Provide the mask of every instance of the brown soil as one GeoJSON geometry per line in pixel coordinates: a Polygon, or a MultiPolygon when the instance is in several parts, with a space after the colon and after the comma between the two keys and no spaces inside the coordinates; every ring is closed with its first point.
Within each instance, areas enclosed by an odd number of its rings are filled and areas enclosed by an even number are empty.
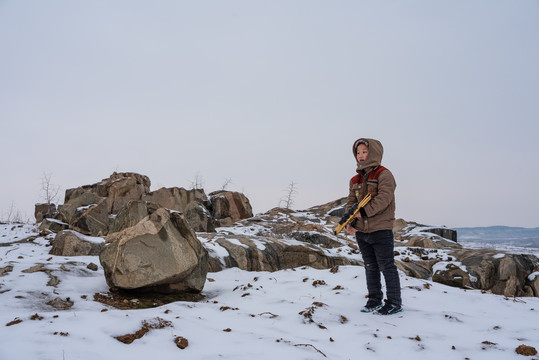
{"type": "Polygon", "coordinates": [[[114,337],[119,341],[125,344],[130,344],[137,339],[141,338],[152,329],[161,329],[167,327],[172,327],[172,322],[164,320],[158,317],[149,321],[143,321],[141,329],[137,330],[135,333],[114,337]]]}
{"type": "Polygon", "coordinates": [[[142,293],[119,291],[118,292],[98,293],[94,294],[93,300],[115,308],[124,310],[152,308],[178,301],[198,302],[203,300],[204,296],[200,294],[172,294],[142,293]]]}
{"type": "Polygon", "coordinates": [[[526,356],[533,356],[537,354],[537,350],[533,347],[525,345],[519,345],[515,350],[518,354],[526,356]]]}
{"type": "Polygon", "coordinates": [[[6,326],[10,326],[21,323],[22,321],[21,319],[17,318],[14,319],[14,320],[6,324],[6,326]]]}
{"type": "Polygon", "coordinates": [[[186,338],[179,336],[177,337],[176,337],[174,341],[178,348],[183,349],[185,349],[188,345],[188,341],[186,338]]]}

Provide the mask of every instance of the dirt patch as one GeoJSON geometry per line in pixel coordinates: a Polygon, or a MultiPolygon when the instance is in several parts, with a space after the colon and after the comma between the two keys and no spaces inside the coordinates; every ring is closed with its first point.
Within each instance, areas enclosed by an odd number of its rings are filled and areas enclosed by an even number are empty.
{"type": "Polygon", "coordinates": [[[175,338],[174,341],[177,347],[181,349],[185,349],[189,344],[187,339],[183,337],[179,336],[175,338]]]}
{"type": "Polygon", "coordinates": [[[32,315],[30,319],[33,320],[42,320],[45,318],[43,317],[36,313],[37,314],[32,315]]]}
{"type": "Polygon", "coordinates": [[[537,354],[537,350],[533,347],[525,345],[520,345],[515,349],[516,353],[526,356],[533,356],[537,354]]]}
{"type": "Polygon", "coordinates": [[[315,280],[312,284],[312,286],[316,287],[319,286],[326,285],[326,282],[323,280],[315,280]]]}
{"type": "Polygon", "coordinates": [[[7,267],[0,268],[0,277],[7,275],[7,274],[13,270],[13,266],[5,266],[7,267]]]}
{"type": "Polygon", "coordinates": [[[6,326],[10,326],[18,324],[22,322],[22,320],[18,318],[15,318],[14,320],[6,324],[6,326]]]}
{"type": "Polygon", "coordinates": [[[55,276],[51,274],[52,270],[45,268],[45,264],[41,263],[39,263],[34,266],[30,268],[26,269],[21,272],[25,273],[29,273],[42,272],[46,273],[49,277],[49,281],[46,286],[58,287],[57,286],[60,282],[60,280],[55,276]]]}
{"type": "Polygon", "coordinates": [[[168,294],[146,293],[141,293],[121,291],[116,292],[100,293],[94,293],[93,300],[115,308],[124,310],[154,308],[178,301],[197,302],[204,300],[204,296],[200,294],[193,294],[189,293],[183,294],[168,294]]]}
{"type": "Polygon", "coordinates": [[[144,320],[142,323],[142,327],[134,333],[115,337],[119,341],[125,344],[130,344],[136,340],[141,338],[152,329],[160,329],[168,327],[172,327],[172,323],[170,321],[164,320],[158,317],[148,321],[144,320]]]}

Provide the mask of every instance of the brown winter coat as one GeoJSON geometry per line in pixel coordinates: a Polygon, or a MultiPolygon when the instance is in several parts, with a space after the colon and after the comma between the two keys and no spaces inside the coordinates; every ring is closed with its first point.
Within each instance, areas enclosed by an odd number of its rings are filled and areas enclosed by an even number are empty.
{"type": "Polygon", "coordinates": [[[395,217],[395,194],[396,183],[392,173],[388,170],[382,171],[379,175],[377,184],[372,182],[367,186],[368,174],[382,164],[383,149],[382,145],[378,140],[362,138],[355,141],[353,148],[354,159],[356,157],[356,150],[360,141],[367,141],[369,145],[369,152],[366,161],[362,164],[357,163],[357,172],[363,176],[363,184],[354,184],[351,179],[349,189],[349,193],[346,206],[347,210],[360,201],[368,193],[373,194],[373,198],[364,208],[367,218],[356,219],[352,224],[353,227],[362,232],[369,233],[380,230],[392,230],[395,217]]]}

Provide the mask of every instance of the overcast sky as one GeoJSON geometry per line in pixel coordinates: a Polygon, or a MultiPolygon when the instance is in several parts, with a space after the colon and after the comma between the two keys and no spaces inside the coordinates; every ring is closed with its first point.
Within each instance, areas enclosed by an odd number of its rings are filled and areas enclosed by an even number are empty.
{"type": "Polygon", "coordinates": [[[197,176],[203,180],[206,193],[219,189],[229,177],[231,190],[245,192],[257,214],[277,206],[291,180],[297,184],[294,208],[303,209],[345,196],[356,166],[350,146],[359,137],[379,138],[385,148],[383,164],[393,172],[397,182],[397,217],[422,223],[454,227],[501,225],[539,227],[539,0],[416,1],[287,1],[29,1],[0,0],[0,143],[1,165],[0,212],[4,217],[11,205],[33,220],[34,203],[42,201],[41,179],[46,172],[62,190],[100,181],[115,171],[133,171],[149,176],[153,189],[175,186],[189,188],[197,176]]]}

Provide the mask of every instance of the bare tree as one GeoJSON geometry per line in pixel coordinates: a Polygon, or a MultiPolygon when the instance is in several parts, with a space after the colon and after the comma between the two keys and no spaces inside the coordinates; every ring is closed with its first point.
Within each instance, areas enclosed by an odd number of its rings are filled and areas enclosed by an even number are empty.
{"type": "Polygon", "coordinates": [[[231,184],[232,184],[232,179],[230,178],[226,178],[224,183],[223,184],[221,188],[221,190],[226,190],[227,187],[231,184]]]}
{"type": "Polygon", "coordinates": [[[13,201],[12,201],[10,206],[6,212],[5,213],[5,221],[8,223],[10,223],[15,215],[16,209],[13,201]]]}
{"type": "Polygon", "coordinates": [[[297,185],[298,184],[291,180],[289,184],[287,188],[288,189],[282,190],[286,192],[286,193],[280,201],[279,204],[281,206],[288,210],[290,210],[294,203],[294,199],[297,193],[297,185]]]}
{"type": "Polygon", "coordinates": [[[20,210],[16,207],[14,202],[12,201],[7,211],[5,211],[5,217],[4,221],[8,223],[29,223],[29,219],[26,215],[26,219],[23,218],[23,215],[20,210]]]}
{"type": "Polygon", "coordinates": [[[196,190],[197,189],[203,189],[204,185],[204,181],[202,177],[198,171],[195,175],[194,179],[191,182],[191,188],[196,190]]]}
{"type": "Polygon", "coordinates": [[[44,173],[41,179],[41,183],[42,185],[41,189],[43,193],[43,198],[48,205],[57,203],[59,199],[58,195],[60,187],[51,183],[52,174],[44,173]]]}

